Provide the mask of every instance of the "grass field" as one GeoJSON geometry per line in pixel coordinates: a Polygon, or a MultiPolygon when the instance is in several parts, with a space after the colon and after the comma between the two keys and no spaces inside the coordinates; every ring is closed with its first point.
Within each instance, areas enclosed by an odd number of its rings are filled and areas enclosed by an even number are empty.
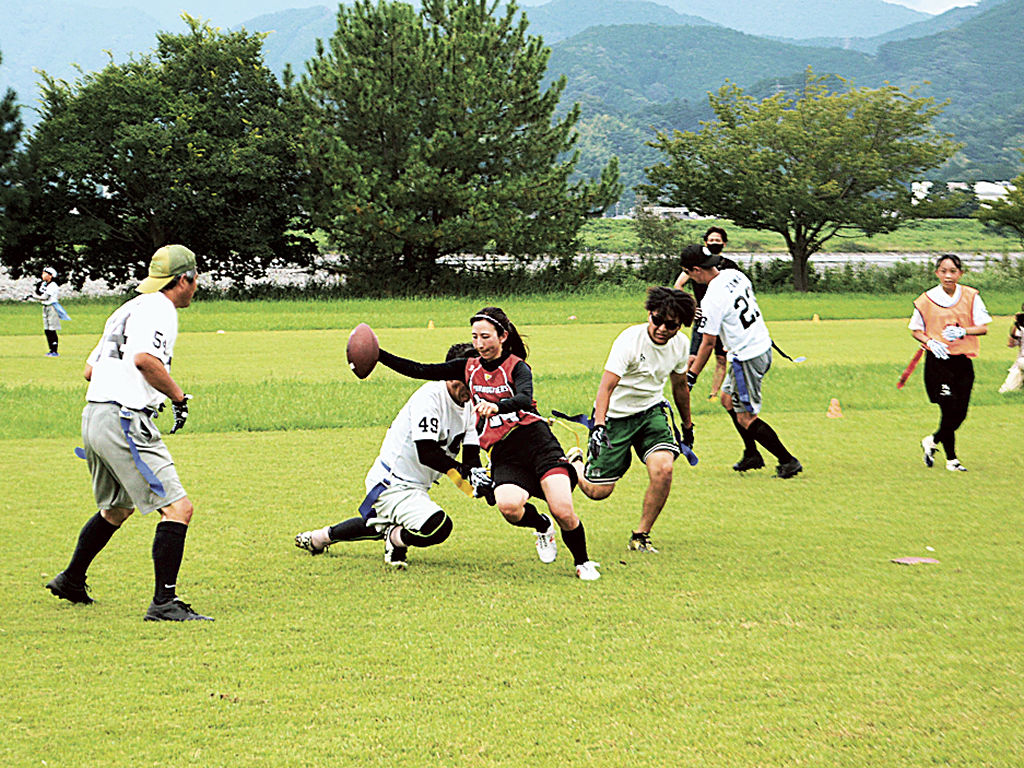
{"type": "MultiPolygon", "coordinates": [[[[905,224],[895,232],[868,237],[846,236],[833,238],[825,243],[824,252],[939,252],[950,251],[970,253],[994,252],[998,253],[1017,252],[1023,249],[1020,240],[1016,237],[997,234],[974,219],[926,219],[905,224]]],[[[584,246],[587,250],[600,253],[634,253],[641,247],[632,221],[619,219],[599,219],[587,223],[581,233],[584,246]]],[[[781,235],[768,231],[742,228],[727,220],[694,220],[692,226],[696,238],[702,236],[707,227],[713,224],[725,227],[729,234],[729,250],[735,252],[786,252],[787,248],[781,235]]]]}
{"type": "MultiPolygon", "coordinates": [[[[182,312],[174,374],[195,397],[187,429],[166,439],[196,507],[179,584],[183,595],[216,623],[166,626],[141,622],[151,594],[153,517],[130,519],[89,571],[96,603],[85,608],[57,601],[41,586],[68,561],[78,530],[93,510],[85,465],[73,456],[84,386],[80,369],[110,307],[102,303],[74,306],[58,359],[45,359],[37,308],[0,307],[0,576],[0,641],[4,657],[0,765],[21,766],[795,766],[1016,766],[1024,752],[1024,582],[1024,514],[1021,505],[1023,393],[996,394],[1011,358],[1001,316],[982,343],[972,410],[957,440],[966,475],[922,467],[918,441],[938,420],[916,372],[903,392],[893,386],[915,347],[906,330],[906,303],[868,305],[845,296],[826,310],[802,303],[813,296],[762,302],[775,340],[804,365],[778,360],[766,383],[766,416],[807,469],[793,481],[772,480],[767,471],[735,475],[740,443],[722,409],[696,403],[697,468],[678,465],[672,497],[655,530],[657,557],[625,552],[646,480],[635,466],[608,501],[575,498],[604,578],[588,585],[575,580],[564,551],[553,566],[537,562],[530,534],[504,524],[495,511],[443,485],[434,493],[456,521],[453,537],[439,547],[413,552],[408,573],[385,573],[378,542],[341,545],[314,559],[292,546],[294,533],[349,517],[362,497],[362,479],[390,419],[417,384],[380,370],[360,383],[343,366],[346,331],[360,319],[372,322],[388,350],[427,360],[441,359],[449,342],[466,339],[464,320],[475,307],[463,302],[200,304],[182,312]],[[936,557],[940,565],[900,567],[889,559],[911,555],[936,557]],[[832,397],[840,399],[844,417],[825,417],[832,397]]],[[[541,409],[588,409],[612,338],[641,314],[637,297],[510,300],[503,305],[529,336],[541,409]]],[[[1011,298],[985,297],[995,312],[1015,309],[1011,298]]]]}

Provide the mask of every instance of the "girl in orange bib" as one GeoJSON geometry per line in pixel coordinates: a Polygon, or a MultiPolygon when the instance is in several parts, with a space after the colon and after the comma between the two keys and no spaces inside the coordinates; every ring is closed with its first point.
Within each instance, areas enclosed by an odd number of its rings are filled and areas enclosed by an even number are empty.
{"type": "Polygon", "coordinates": [[[940,422],[937,431],[924,437],[921,442],[924,463],[928,468],[934,465],[934,456],[940,443],[946,453],[946,470],[957,472],[967,471],[957,458],[954,433],[966,418],[974,377],[972,358],[976,357],[980,348],[979,337],[987,333],[987,325],[992,320],[976,288],[958,285],[963,273],[961,260],[954,254],[943,254],[936,262],[936,275],[940,284],[920,295],[914,302],[914,311],[909,327],[913,335],[927,350],[924,373],[925,387],[930,400],[940,406],[940,422]]]}

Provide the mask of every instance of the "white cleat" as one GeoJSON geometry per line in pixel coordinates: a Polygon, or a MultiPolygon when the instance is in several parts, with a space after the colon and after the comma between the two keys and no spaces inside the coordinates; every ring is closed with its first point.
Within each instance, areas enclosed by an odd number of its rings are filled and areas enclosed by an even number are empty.
{"type": "Polygon", "coordinates": [[[937,449],[937,447],[933,435],[929,434],[922,439],[921,444],[923,452],[923,460],[925,465],[930,468],[934,465],[934,455],[937,449]]]}
{"type": "Polygon", "coordinates": [[[407,555],[408,549],[405,547],[400,547],[393,544],[391,538],[391,527],[386,532],[384,540],[385,544],[384,559],[385,565],[395,570],[405,570],[408,568],[407,555]]]}
{"type": "Polygon", "coordinates": [[[541,562],[546,563],[550,563],[554,562],[557,556],[557,544],[555,534],[555,525],[547,515],[543,515],[549,524],[546,532],[536,532],[536,548],[538,556],[541,562]]]}
{"type": "Polygon", "coordinates": [[[295,546],[309,552],[313,555],[319,555],[323,553],[327,550],[327,546],[321,547],[314,546],[313,537],[316,531],[306,531],[295,536],[295,546]]]}
{"type": "Polygon", "coordinates": [[[946,461],[946,470],[954,472],[966,472],[967,468],[960,463],[958,459],[951,459],[946,461]]]}
{"type": "Polygon", "coordinates": [[[584,581],[591,581],[598,580],[601,576],[598,570],[600,564],[593,561],[587,561],[576,566],[575,570],[577,578],[584,581]]]}

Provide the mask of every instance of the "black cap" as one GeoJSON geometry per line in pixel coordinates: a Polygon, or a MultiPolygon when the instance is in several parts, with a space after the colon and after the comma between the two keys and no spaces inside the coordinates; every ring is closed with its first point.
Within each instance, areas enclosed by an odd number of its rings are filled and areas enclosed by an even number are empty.
{"type": "Polygon", "coordinates": [[[685,268],[699,267],[704,268],[708,268],[717,267],[721,261],[721,255],[711,254],[705,247],[698,245],[689,245],[681,252],[681,265],[685,268]]]}

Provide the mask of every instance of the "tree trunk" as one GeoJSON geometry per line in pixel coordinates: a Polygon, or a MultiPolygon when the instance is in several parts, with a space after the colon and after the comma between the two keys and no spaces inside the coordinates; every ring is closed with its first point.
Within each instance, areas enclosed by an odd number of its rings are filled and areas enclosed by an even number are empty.
{"type": "Polygon", "coordinates": [[[791,250],[792,264],[792,277],[794,289],[799,292],[808,292],[808,264],[810,255],[805,249],[795,245],[791,250]]]}

